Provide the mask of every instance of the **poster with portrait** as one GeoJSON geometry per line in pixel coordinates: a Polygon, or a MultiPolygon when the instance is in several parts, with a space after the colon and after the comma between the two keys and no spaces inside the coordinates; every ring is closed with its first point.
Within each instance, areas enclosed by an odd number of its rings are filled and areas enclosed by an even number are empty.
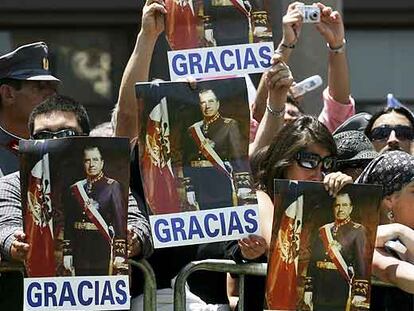
{"type": "Polygon", "coordinates": [[[275,180],[275,213],[273,222],[272,239],[269,254],[266,290],[266,302],[269,310],[369,310],[370,294],[371,265],[378,222],[379,205],[382,193],[381,187],[372,185],[346,185],[335,198],[329,195],[321,182],[303,182],[284,180],[275,180]]]}
{"type": "Polygon", "coordinates": [[[256,203],[256,196],[253,188],[248,158],[249,124],[249,111],[244,77],[200,82],[192,86],[185,82],[168,82],[140,83],[136,85],[136,91],[142,115],[140,122],[141,130],[139,135],[140,145],[140,166],[146,201],[152,215],[150,219],[155,247],[166,247],[236,239],[258,230],[256,203]],[[243,208],[233,209],[234,205],[243,208]]]}
{"type": "Polygon", "coordinates": [[[24,300],[25,310],[109,310],[120,310],[129,307],[129,292],[127,250],[127,225],[129,174],[129,140],[122,138],[75,137],[49,140],[20,140],[20,176],[25,238],[30,247],[25,264],[28,277],[24,282],[24,300]]]}
{"type": "MultiPolygon", "coordinates": [[[[168,58],[169,78],[164,78],[173,81],[186,76],[191,75],[196,78],[215,77],[246,73],[262,72],[270,66],[270,59],[274,50],[273,46],[271,25],[265,0],[164,0],[167,11],[165,18],[165,31],[160,35],[153,59],[162,58],[166,53],[168,58]],[[163,50],[162,55],[159,50],[163,50]]],[[[153,61],[154,66],[161,61],[153,61]]]]}

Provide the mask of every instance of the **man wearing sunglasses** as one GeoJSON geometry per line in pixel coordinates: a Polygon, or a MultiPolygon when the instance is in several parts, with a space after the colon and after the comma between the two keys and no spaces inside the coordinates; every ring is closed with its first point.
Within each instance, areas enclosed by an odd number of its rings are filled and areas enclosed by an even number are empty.
{"type": "Polygon", "coordinates": [[[413,138],[414,140],[414,116],[409,110],[403,107],[388,107],[374,115],[370,120],[365,130],[365,133],[372,142],[376,150],[381,153],[390,150],[402,150],[408,153],[411,153],[413,138]]]}
{"type": "MultiPolygon", "coordinates": [[[[90,128],[88,115],[84,107],[78,103],[67,97],[59,95],[53,95],[47,99],[34,109],[29,118],[29,127],[31,139],[45,139],[85,135],[89,135],[90,128]]],[[[20,194],[20,176],[18,171],[14,173],[0,178],[0,250],[6,259],[11,259],[19,261],[24,261],[30,247],[25,241],[25,237],[23,230],[22,210],[20,194]]],[[[140,256],[145,257],[149,256],[152,251],[152,243],[148,221],[139,208],[134,197],[130,193],[128,205],[128,252],[129,256],[140,256]]],[[[13,302],[13,306],[20,304],[13,302]]]]}

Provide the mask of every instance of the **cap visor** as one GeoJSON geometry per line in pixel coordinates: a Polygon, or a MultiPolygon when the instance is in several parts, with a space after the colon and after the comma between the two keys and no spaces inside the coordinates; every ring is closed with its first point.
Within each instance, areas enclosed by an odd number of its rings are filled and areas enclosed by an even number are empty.
{"type": "Polygon", "coordinates": [[[60,82],[60,80],[55,77],[51,75],[39,75],[35,76],[29,77],[23,80],[40,81],[55,81],[60,82]]]}

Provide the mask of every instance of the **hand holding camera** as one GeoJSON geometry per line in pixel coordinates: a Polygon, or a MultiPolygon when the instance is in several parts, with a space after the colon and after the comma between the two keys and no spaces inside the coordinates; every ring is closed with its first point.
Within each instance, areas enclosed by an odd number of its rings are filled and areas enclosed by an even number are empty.
{"type": "Polygon", "coordinates": [[[319,23],[321,18],[321,10],[319,7],[312,5],[299,5],[298,8],[299,11],[302,16],[303,20],[303,23],[319,23]]]}
{"type": "Polygon", "coordinates": [[[289,5],[286,13],[283,17],[283,36],[282,43],[288,46],[295,45],[300,35],[301,30],[302,26],[302,17],[301,13],[298,8],[299,7],[305,5],[301,2],[294,2],[289,5]]]}
{"type": "MultiPolygon", "coordinates": [[[[343,45],[345,35],[343,21],[341,16],[338,11],[334,11],[331,7],[326,6],[320,3],[315,3],[311,5],[305,5],[300,2],[295,2],[290,6],[293,6],[295,11],[300,15],[300,19],[299,26],[302,23],[312,23],[316,24],[317,29],[332,49],[338,48],[343,45]]],[[[284,18],[285,23],[285,17],[287,21],[289,16],[293,14],[293,8],[291,14],[289,11],[290,5],[288,11],[284,18]]],[[[285,26],[284,31],[285,33],[285,26]]]]}
{"type": "Polygon", "coordinates": [[[343,46],[345,34],[343,21],[341,16],[338,11],[333,11],[331,7],[326,6],[320,3],[314,4],[316,6],[320,9],[320,22],[316,24],[316,28],[323,37],[331,49],[336,49],[343,46]]]}

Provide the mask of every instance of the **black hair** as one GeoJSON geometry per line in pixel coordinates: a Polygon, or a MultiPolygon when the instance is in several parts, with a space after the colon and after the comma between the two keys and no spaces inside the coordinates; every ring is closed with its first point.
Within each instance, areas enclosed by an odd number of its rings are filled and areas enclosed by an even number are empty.
{"type": "Polygon", "coordinates": [[[17,90],[20,90],[22,88],[23,82],[26,80],[20,80],[8,78],[2,78],[4,79],[0,79],[0,85],[6,84],[10,86],[11,86],[17,90]]]}
{"type": "Polygon", "coordinates": [[[104,160],[102,153],[101,147],[96,145],[86,145],[83,149],[83,153],[85,153],[85,151],[90,150],[97,149],[99,152],[101,156],[101,160],[104,160]]]}
{"type": "Polygon", "coordinates": [[[67,96],[59,95],[52,95],[45,100],[33,109],[29,118],[29,130],[31,135],[33,134],[34,126],[34,121],[37,116],[43,114],[48,114],[57,111],[74,113],[83,133],[81,134],[89,135],[90,129],[90,123],[88,115],[85,107],[73,99],[67,96]]]}
{"type": "Polygon", "coordinates": [[[301,114],[304,114],[304,111],[300,103],[289,94],[288,93],[286,102],[294,106],[298,109],[301,114]]]}
{"type": "Polygon", "coordinates": [[[272,143],[256,153],[251,160],[253,164],[254,178],[256,187],[265,191],[273,198],[273,183],[275,178],[285,178],[285,169],[293,163],[296,153],[313,144],[318,144],[327,150],[331,156],[337,156],[337,150],[335,142],[331,134],[324,124],[320,122],[314,117],[306,115],[300,117],[292,123],[286,124],[274,138],[272,143]]]}
{"type": "Polygon", "coordinates": [[[394,112],[404,116],[408,119],[410,123],[412,128],[414,128],[414,117],[411,111],[404,107],[386,107],[376,113],[375,113],[369,121],[364,131],[364,133],[367,137],[371,139],[371,133],[373,125],[378,118],[385,114],[390,114],[388,113],[394,112]]]}

